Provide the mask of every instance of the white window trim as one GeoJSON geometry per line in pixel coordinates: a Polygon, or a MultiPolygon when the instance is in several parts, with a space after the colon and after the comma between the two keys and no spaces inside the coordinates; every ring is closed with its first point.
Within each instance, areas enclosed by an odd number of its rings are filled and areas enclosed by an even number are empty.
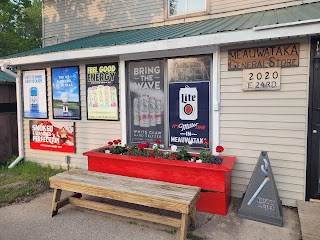
{"type": "Polygon", "coordinates": [[[205,1],[205,8],[204,10],[200,10],[196,11],[188,12],[180,14],[170,15],[170,11],[169,8],[170,4],[170,0],[165,0],[165,8],[166,16],[168,19],[172,19],[188,17],[197,16],[207,13],[208,13],[208,8],[209,10],[208,3],[210,1],[206,0],[205,1]]]}
{"type": "MultiPolygon", "coordinates": [[[[217,45],[215,47],[195,49],[190,49],[182,51],[178,51],[166,52],[166,54],[160,52],[152,53],[153,58],[179,57],[188,56],[191,52],[193,56],[205,54],[212,54],[212,59],[211,74],[212,78],[211,83],[212,100],[211,109],[211,127],[210,138],[212,149],[212,153],[215,153],[215,147],[220,144],[220,49],[217,45]]],[[[119,72],[120,94],[120,110],[121,132],[122,144],[127,144],[127,134],[128,130],[127,121],[127,105],[126,78],[126,74],[125,61],[135,60],[142,59],[146,59],[151,56],[147,56],[150,54],[143,53],[145,54],[133,55],[128,55],[124,57],[120,57],[119,62],[119,72]]],[[[167,140],[168,134],[165,132],[165,137],[167,140]]],[[[167,74],[166,66],[165,68],[165,74],[167,74]]]]}
{"type": "Polygon", "coordinates": [[[120,58],[119,61],[119,78],[120,98],[120,115],[121,129],[121,133],[122,145],[128,144],[127,143],[127,118],[126,97],[126,75],[125,62],[124,60],[120,58]]]}
{"type": "Polygon", "coordinates": [[[212,89],[211,89],[213,97],[212,99],[211,120],[212,131],[211,134],[212,149],[212,153],[215,154],[215,147],[219,145],[220,145],[220,47],[216,46],[214,51],[212,55],[212,89]]]}

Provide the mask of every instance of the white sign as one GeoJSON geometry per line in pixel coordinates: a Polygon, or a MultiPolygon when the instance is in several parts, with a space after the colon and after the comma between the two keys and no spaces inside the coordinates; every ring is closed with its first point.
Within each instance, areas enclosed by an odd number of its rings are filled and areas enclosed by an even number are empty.
{"type": "Polygon", "coordinates": [[[261,68],[259,69],[244,69],[243,72],[243,91],[250,91],[269,90],[280,90],[280,80],[281,68],[261,68]]]}
{"type": "Polygon", "coordinates": [[[46,78],[46,74],[45,70],[36,70],[32,71],[23,71],[23,83],[24,105],[24,117],[29,118],[48,118],[47,111],[47,101],[46,78]]]}
{"type": "Polygon", "coordinates": [[[181,120],[197,120],[198,118],[198,93],[197,88],[190,88],[187,84],[184,88],[180,88],[179,93],[179,116],[181,120]]]}

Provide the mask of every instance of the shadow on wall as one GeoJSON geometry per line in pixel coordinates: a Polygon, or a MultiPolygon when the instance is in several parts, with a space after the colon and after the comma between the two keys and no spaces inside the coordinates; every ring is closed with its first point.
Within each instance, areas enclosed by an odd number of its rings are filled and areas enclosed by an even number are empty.
{"type": "Polygon", "coordinates": [[[72,0],[68,1],[62,0],[56,0],[52,1],[48,0],[44,0],[43,3],[44,27],[43,34],[44,39],[43,46],[47,46],[100,33],[102,31],[115,31],[121,28],[134,27],[138,28],[144,25],[164,21],[164,5],[163,0],[109,0],[105,1],[101,0],[72,0]]]}

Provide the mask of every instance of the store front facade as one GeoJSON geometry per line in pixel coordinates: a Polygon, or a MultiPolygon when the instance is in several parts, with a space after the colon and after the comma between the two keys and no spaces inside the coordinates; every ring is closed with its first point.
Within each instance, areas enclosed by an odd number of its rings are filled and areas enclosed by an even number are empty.
{"type": "Polygon", "coordinates": [[[26,159],[55,166],[87,168],[87,158],[81,154],[90,150],[106,145],[109,140],[121,139],[123,144],[136,144],[147,141],[151,143],[158,139],[167,147],[189,145],[190,149],[196,151],[202,148],[202,139],[208,139],[211,151],[218,145],[225,147],[224,155],[234,155],[237,159],[232,172],[232,196],[240,198],[245,191],[261,151],[268,152],[280,197],[284,205],[296,206],[296,200],[319,198],[319,157],[317,131],[317,81],[319,77],[317,50],[318,38],[308,36],[317,34],[320,24],[316,22],[277,28],[218,32],[212,34],[180,37],[106,46],[94,46],[79,48],[67,48],[62,44],[59,50],[48,47],[37,53],[13,56],[0,60],[1,65],[17,66],[22,86],[19,93],[23,100],[23,137],[20,149],[26,159]],[[42,115],[27,115],[37,107],[44,110],[42,115]],[[30,90],[36,88],[43,97],[30,90]],[[40,124],[46,124],[46,128],[39,128],[40,124]],[[31,99],[35,102],[27,103],[31,99]],[[65,135],[61,136],[61,130],[65,135]]]}

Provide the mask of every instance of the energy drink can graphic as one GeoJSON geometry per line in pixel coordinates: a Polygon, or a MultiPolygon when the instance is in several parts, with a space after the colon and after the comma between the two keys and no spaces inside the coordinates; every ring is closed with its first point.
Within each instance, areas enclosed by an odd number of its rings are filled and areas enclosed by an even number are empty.
{"type": "Polygon", "coordinates": [[[197,88],[190,88],[187,84],[184,88],[180,88],[179,93],[179,116],[181,120],[196,120],[198,117],[198,93],[197,88]]]}
{"type": "Polygon", "coordinates": [[[110,95],[111,103],[111,107],[117,107],[117,91],[116,87],[112,86],[110,88],[110,95]]]}
{"type": "Polygon", "coordinates": [[[30,112],[39,112],[39,102],[38,89],[35,87],[31,87],[30,90],[29,102],[30,104],[30,112]]]}

